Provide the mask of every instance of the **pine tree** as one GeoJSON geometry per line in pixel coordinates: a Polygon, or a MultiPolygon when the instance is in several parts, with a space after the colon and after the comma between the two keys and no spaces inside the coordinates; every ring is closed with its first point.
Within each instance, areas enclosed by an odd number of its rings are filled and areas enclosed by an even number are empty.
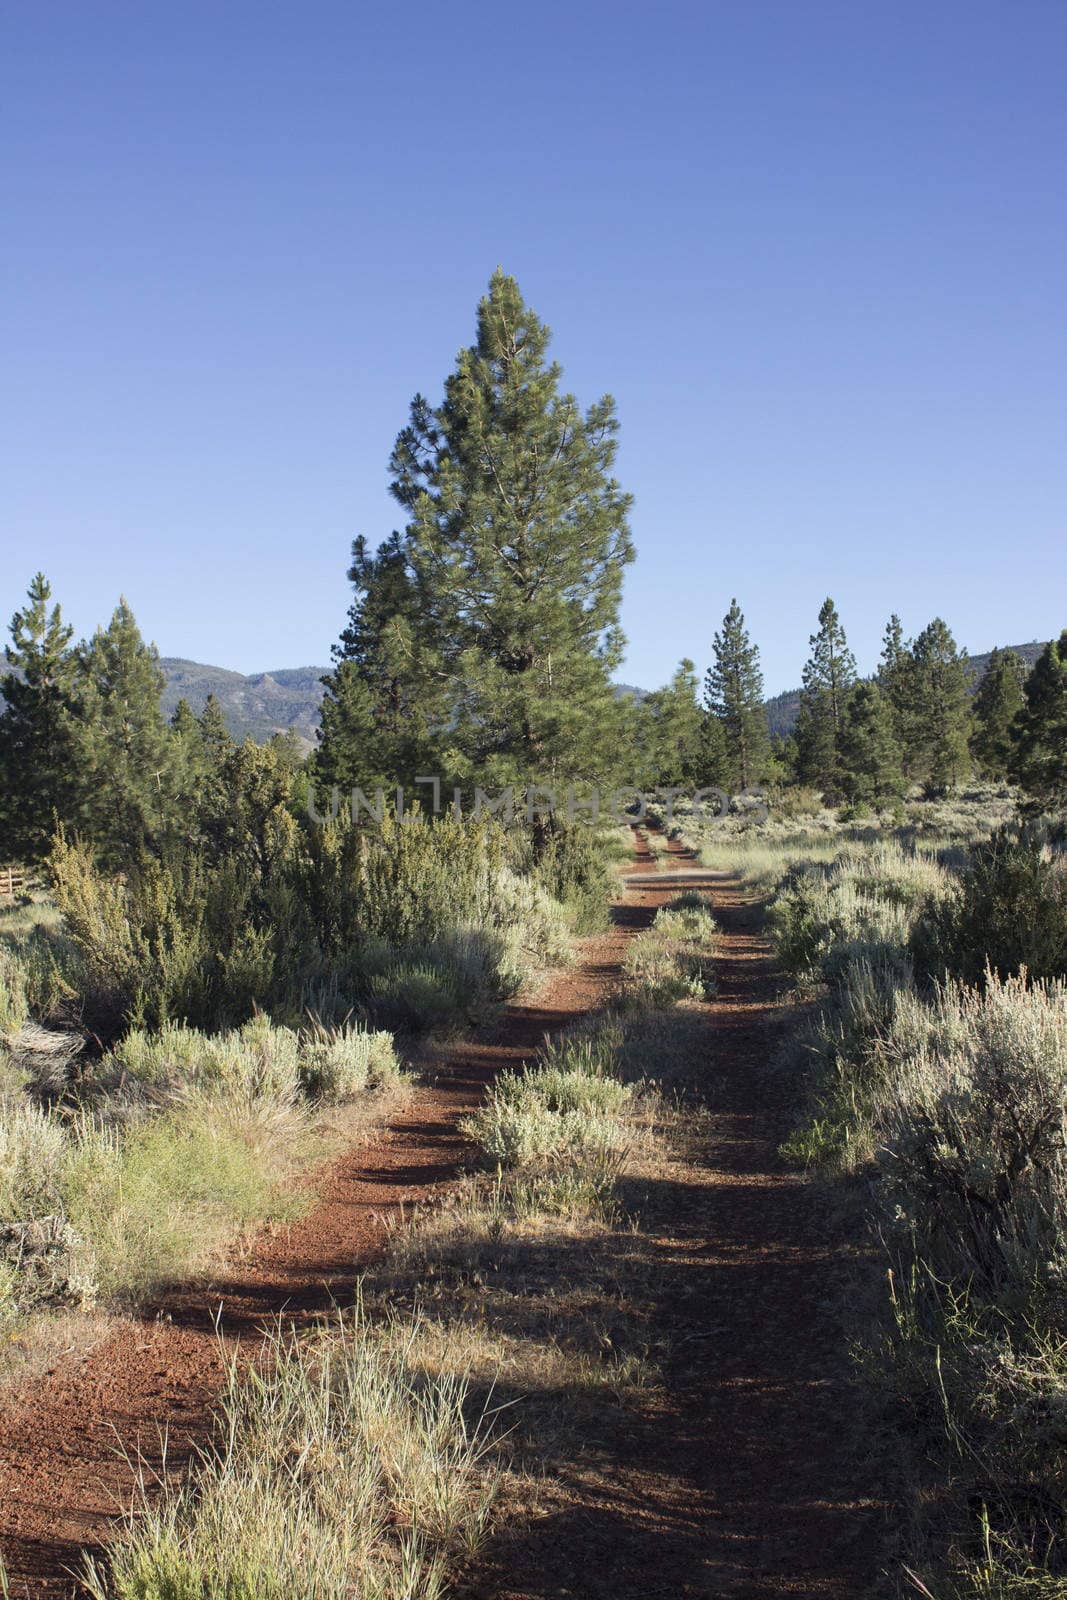
{"type": "Polygon", "coordinates": [[[819,631],[810,637],[811,655],[804,669],[800,706],[795,734],[798,748],[798,768],[800,779],[830,794],[840,791],[841,767],[839,745],[846,701],[856,677],[856,664],[832,599],[827,598],[819,612],[819,631]]]}
{"type": "Polygon", "coordinates": [[[901,797],[907,788],[903,772],[900,747],[896,737],[891,706],[887,697],[876,681],[864,681],[854,686],[847,700],[839,744],[842,790],[851,803],[879,806],[901,797]]]}
{"type": "Polygon", "coordinates": [[[890,708],[895,737],[900,748],[905,774],[913,775],[916,755],[916,731],[913,725],[913,683],[914,663],[911,644],[905,640],[900,617],[895,612],[890,618],[884,633],[877,680],[890,708]]]}
{"type": "Polygon", "coordinates": [[[1067,810],[1067,632],[1066,628],[1057,639],[1048,643],[1027,679],[1024,692],[1025,703],[1015,725],[1015,748],[1012,760],[1012,775],[1031,799],[1031,809],[1061,813],[1067,810]]]}
{"type": "Polygon", "coordinates": [[[697,680],[694,662],[683,659],[668,685],[647,695],[637,710],[638,739],[644,750],[646,769],[643,780],[646,787],[679,787],[695,782],[700,763],[700,750],[703,716],[697,697],[697,680]]]}
{"type": "Polygon", "coordinates": [[[226,759],[233,750],[235,742],[228,729],[221,705],[214,693],[209,693],[198,720],[202,741],[210,766],[216,768],[226,759]]]}
{"type": "Polygon", "coordinates": [[[414,775],[439,771],[444,734],[454,719],[443,662],[418,592],[403,536],[395,532],[372,556],[365,538],[354,541],[348,577],[356,593],[345,629],[333,651],[337,666],[323,678],[324,694],[320,715],[319,744],[313,764],[315,780],[322,786],[337,785],[347,792],[359,786],[367,791],[410,781],[414,775]]]}
{"type": "Polygon", "coordinates": [[[735,597],[713,641],[714,660],[705,677],[705,705],[708,715],[720,724],[724,757],[723,786],[735,794],[757,783],[769,755],[770,744],[758,648],[751,643],[741,611],[735,597]]]}
{"type": "Polygon", "coordinates": [[[915,769],[930,797],[945,795],[968,771],[970,764],[967,742],[969,705],[969,669],[966,655],[958,650],[949,628],[941,618],[935,618],[912,644],[909,723],[915,769]]]}
{"type": "Polygon", "coordinates": [[[1001,781],[1008,776],[1014,751],[1013,726],[1024,705],[1025,664],[1014,651],[993,649],[987,670],[975,694],[971,708],[970,750],[983,777],[1001,781]]]}
{"type": "Polygon", "coordinates": [[[624,765],[627,711],[610,685],[624,643],[617,622],[623,570],[633,556],[627,523],[630,501],[610,474],[616,451],[614,402],[607,396],[584,412],[560,387],[561,368],[547,360],[548,330],[522,300],[517,284],[498,269],[479,308],[476,343],[461,352],[438,408],[417,395],[391,458],[392,494],[408,515],[405,529],[370,561],[358,545],[354,553],[356,601],[341,651],[367,685],[372,725],[391,734],[391,719],[413,709],[426,730],[426,753],[400,753],[424,772],[439,755],[447,775],[484,784],[596,780],[624,765]]]}
{"type": "Polygon", "coordinates": [[[0,724],[0,856],[31,862],[41,858],[48,850],[55,819],[68,824],[77,820],[82,788],[78,748],[78,693],[76,659],[70,645],[73,630],[63,622],[60,605],[49,606],[51,587],[40,572],[31,580],[26,607],[15,613],[10,626],[11,643],[6,650],[7,672],[0,681],[4,705],[0,724]]]}
{"type": "Polygon", "coordinates": [[[174,817],[175,749],[159,703],[165,682],[155,647],[144,642],[131,610],[123,597],[106,629],[98,629],[89,643],[80,647],[84,684],[82,746],[89,780],[86,813],[88,831],[108,859],[120,861],[163,837],[174,817]]]}
{"type": "Polygon", "coordinates": [[[176,830],[186,842],[197,834],[200,811],[204,803],[205,789],[212,766],[199,721],[186,699],[182,696],[170,720],[171,759],[170,764],[170,781],[176,830]]]}
{"type": "Polygon", "coordinates": [[[736,793],[732,777],[732,766],[727,744],[724,726],[720,719],[705,709],[701,728],[698,767],[695,777],[698,785],[716,787],[729,794],[736,793]]]}

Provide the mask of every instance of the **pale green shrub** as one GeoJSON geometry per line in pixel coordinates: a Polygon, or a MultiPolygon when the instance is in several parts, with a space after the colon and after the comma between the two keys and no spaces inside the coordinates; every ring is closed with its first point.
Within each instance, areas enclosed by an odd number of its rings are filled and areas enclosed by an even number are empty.
{"type": "Polygon", "coordinates": [[[266,1370],[251,1368],[242,1378],[231,1368],[219,1444],[203,1452],[189,1476],[169,1479],[162,1496],[147,1495],[125,1538],[115,1543],[106,1565],[92,1564],[87,1588],[96,1600],[144,1600],[212,1595],[282,1600],[312,1594],[322,1600],[436,1600],[443,1595],[448,1561],[475,1549],[484,1533],[497,1477],[483,1462],[488,1445],[483,1425],[468,1422],[468,1386],[462,1374],[426,1379],[410,1353],[417,1325],[405,1337],[390,1329],[377,1333],[358,1314],[353,1324],[307,1344],[276,1336],[266,1370]]]}
{"type": "Polygon", "coordinates": [[[830,863],[803,867],[786,877],[773,903],[770,915],[781,959],[788,969],[803,978],[826,978],[832,980],[856,960],[883,961],[897,958],[905,951],[927,900],[948,892],[948,878],[933,858],[909,852],[888,841],[866,851],[844,850],[830,863]]]}
{"type": "Polygon", "coordinates": [[[320,1102],[335,1103],[352,1099],[363,1092],[398,1077],[399,1069],[391,1034],[385,1031],[373,1031],[350,1025],[329,1029],[316,1024],[301,1042],[299,1068],[302,1087],[309,1099],[320,1102]]]}
{"type": "Polygon", "coordinates": [[[927,1240],[924,1249],[954,1274],[1025,1279],[1051,1270],[1067,1284],[1067,1109],[1067,988],[1061,982],[1027,987],[1021,979],[1000,980],[990,974],[983,991],[949,984],[933,1005],[929,1037],[902,1059],[893,1080],[884,1083],[875,1108],[887,1190],[906,1225],[927,1240]]]}
{"type": "Polygon", "coordinates": [[[62,1198],[64,1165],[68,1149],[68,1138],[62,1125],[39,1109],[24,1102],[15,1101],[7,1104],[0,1103],[0,1218],[21,1221],[60,1209],[62,1198]]]}
{"type": "Polygon", "coordinates": [[[249,1099],[265,1099],[287,1104],[295,1100],[300,1090],[299,1039],[293,1029],[273,1027],[269,1017],[260,1013],[239,1029],[211,1036],[179,1023],[165,1023],[158,1031],[133,1030],[115,1047],[112,1064],[102,1067],[99,1077],[108,1087],[143,1088],[160,1095],[172,1095],[194,1088],[246,1095],[249,1099]]]}
{"type": "Polygon", "coordinates": [[[599,1091],[581,1088],[576,1082],[565,1087],[562,1079],[556,1078],[552,1085],[575,1103],[567,1110],[553,1110],[535,1084],[528,1083],[523,1075],[502,1073],[480,1110],[463,1125],[490,1161],[504,1167],[521,1166],[550,1159],[563,1159],[579,1162],[584,1158],[596,1159],[610,1152],[620,1152],[628,1142],[627,1129],[612,1117],[593,1108],[599,1091]],[[577,1108],[585,1094],[586,1105],[577,1108]]]}
{"type": "Polygon", "coordinates": [[[717,931],[710,907],[703,897],[691,891],[658,910],[651,926],[631,941],[623,959],[623,973],[631,986],[630,997],[651,1007],[665,1006],[686,998],[706,998],[714,992],[713,952],[717,931]]]}
{"type": "Polygon", "coordinates": [[[26,976],[24,968],[18,957],[7,948],[0,946],[0,1042],[19,1031],[29,1016],[26,988],[26,976]]]}

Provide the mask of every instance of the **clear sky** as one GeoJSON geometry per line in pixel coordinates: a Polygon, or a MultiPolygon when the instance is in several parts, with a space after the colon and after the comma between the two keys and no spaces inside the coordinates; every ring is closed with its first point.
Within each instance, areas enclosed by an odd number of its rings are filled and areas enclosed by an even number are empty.
{"type": "Polygon", "coordinates": [[[715,626],[735,593],[762,648],[768,692],[796,684],[821,599],[832,591],[863,669],[873,667],[886,615],[895,608],[913,633],[940,612],[970,649],[1049,636],[1067,624],[1067,195],[1067,4],[1062,0],[552,0],[533,6],[278,0],[8,0],[0,27],[1,606],[9,617],[34,570],[44,568],[79,633],[91,631],[123,591],[160,651],[248,671],[326,661],[349,601],[345,570],[352,536],[385,537],[399,518],[386,492],[388,452],[416,389],[437,397],[495,264],[504,265],[554,332],[554,351],[580,400],[614,393],[621,421],[619,478],[634,494],[637,553],[626,587],[627,681],[655,687],[685,653],[705,667],[715,626]]]}

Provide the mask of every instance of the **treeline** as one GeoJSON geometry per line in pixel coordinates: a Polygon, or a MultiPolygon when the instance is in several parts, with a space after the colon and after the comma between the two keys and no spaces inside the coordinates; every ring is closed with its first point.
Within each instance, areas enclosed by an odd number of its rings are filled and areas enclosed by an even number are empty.
{"type": "Polygon", "coordinates": [[[818,791],[828,803],[863,808],[890,808],[917,784],[929,798],[941,797],[969,777],[1018,783],[1037,809],[1061,810],[1067,802],[1067,631],[1047,646],[1031,672],[1013,650],[994,650],[975,693],[969,663],[943,619],[935,618],[914,640],[906,640],[899,616],[893,615],[886,628],[878,671],[871,679],[861,679],[835,604],[828,597],[821,609],[805,667],[796,728],[788,738],[770,737],[758,654],[735,599],[713,641],[713,660],[705,676],[702,699],[693,662],[683,661],[669,686],[634,705],[635,740],[650,784],[715,784],[733,796],[756,784],[802,784],[818,791]]]}
{"type": "Polygon", "coordinates": [[[249,740],[239,747],[228,733],[218,701],[211,697],[197,718],[183,699],[168,723],[160,706],[165,681],[155,647],[144,642],[129,604],[121,600],[107,626],[76,646],[43,574],[35,576],[26,603],[12,618],[6,673],[0,681],[4,704],[0,722],[0,849],[7,857],[32,862],[46,854],[59,825],[93,842],[101,859],[118,867],[147,849],[160,853],[199,832],[217,835],[232,830],[234,816],[244,810],[248,826],[261,835],[272,810],[290,796],[302,758],[298,742],[289,735],[277,735],[261,748],[249,740]]]}
{"type": "Polygon", "coordinates": [[[618,613],[625,567],[632,560],[628,498],[614,477],[617,423],[610,395],[582,410],[548,354],[549,331],[499,270],[478,310],[475,343],[461,351],[437,406],[417,394],[390,459],[391,490],[405,523],[375,550],[358,538],[348,574],[355,593],[325,686],[319,746],[305,765],[291,737],[235,746],[214,699],[197,718],[183,701],[169,724],[161,711],[162,671],[125,601],[91,640],[76,644],[41,574],[12,624],[0,720],[0,855],[33,862],[46,854],[58,825],[90,843],[105,865],[188,846],[237,849],[262,862],[273,828],[302,812],[308,789],[417,790],[428,774],[463,788],[714,785],[734,796],[753,784],[802,783],[853,807],[892,805],[911,784],[940,795],[971,773],[1018,782],[1037,806],[1060,806],[1067,792],[1067,633],[1049,646],[1028,679],[1015,655],[998,651],[973,698],[968,663],[941,618],[907,641],[897,616],[890,620],[876,677],[862,681],[833,601],[819,612],[793,736],[770,740],[759,656],[735,599],[715,636],[702,690],[692,661],[683,661],[670,684],[640,701],[616,692],[611,679],[624,650],[618,613]]]}

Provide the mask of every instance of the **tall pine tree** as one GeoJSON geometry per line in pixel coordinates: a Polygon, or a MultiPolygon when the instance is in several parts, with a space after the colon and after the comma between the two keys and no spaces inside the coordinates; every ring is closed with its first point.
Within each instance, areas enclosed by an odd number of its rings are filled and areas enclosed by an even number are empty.
{"type": "Polygon", "coordinates": [[[911,642],[905,640],[900,617],[894,612],[885,629],[877,679],[890,709],[895,737],[900,749],[904,773],[909,776],[914,775],[919,730],[914,726],[913,689],[914,661],[911,642]]]}
{"type": "Polygon", "coordinates": [[[1059,638],[1048,643],[1027,679],[1024,692],[1025,703],[1015,725],[1015,749],[1012,761],[1012,774],[1029,797],[1032,809],[1062,813],[1067,810],[1067,632],[1066,628],[1059,638]]]}
{"type": "Polygon", "coordinates": [[[367,789],[409,781],[414,774],[437,772],[454,715],[448,695],[447,674],[428,610],[423,607],[404,538],[396,532],[373,555],[363,537],[354,542],[348,577],[356,594],[340,642],[333,649],[336,666],[323,680],[324,692],[314,774],[319,784],[367,789]]]}
{"type": "Polygon", "coordinates": [[[165,683],[156,648],[144,642],[129,604],[122,598],[106,629],[97,629],[91,641],[80,648],[84,687],[83,750],[89,785],[85,809],[88,831],[108,859],[119,862],[163,837],[174,818],[175,747],[159,703],[165,683]]]}
{"type": "Polygon", "coordinates": [[[735,794],[757,783],[768,760],[770,745],[758,648],[750,640],[742,613],[735,597],[713,641],[714,660],[705,676],[705,706],[708,717],[718,723],[719,737],[712,733],[708,742],[715,741],[722,765],[720,773],[708,774],[710,782],[718,782],[735,794]]]}
{"type": "Polygon", "coordinates": [[[966,775],[970,765],[967,741],[969,706],[969,669],[966,655],[958,649],[946,622],[936,617],[915,640],[911,652],[909,718],[912,747],[912,761],[929,797],[943,796],[966,775]]]}
{"type": "Polygon", "coordinates": [[[694,662],[683,659],[668,685],[647,695],[635,710],[637,737],[644,754],[645,770],[643,774],[633,774],[635,781],[640,777],[643,785],[649,787],[681,786],[694,782],[699,771],[703,717],[697,696],[697,680],[694,662]]]}
{"type": "Polygon", "coordinates": [[[78,693],[76,657],[70,647],[72,629],[63,622],[59,604],[49,606],[52,588],[40,572],[31,580],[27,604],[11,621],[11,643],[6,650],[7,672],[0,681],[4,707],[0,720],[0,857],[32,862],[47,853],[55,819],[68,824],[78,820],[82,790],[78,737],[78,693]]]}
{"type": "Polygon", "coordinates": [[[891,705],[877,681],[863,681],[854,686],[847,700],[839,743],[842,790],[853,804],[880,806],[901,798],[906,788],[899,744],[896,737],[891,705]]]}
{"type": "MultiPolygon", "coordinates": [[[[397,758],[424,772],[439,757],[449,776],[487,784],[592,780],[623,768],[626,713],[609,681],[623,651],[617,616],[624,568],[633,556],[627,521],[630,501],[612,476],[617,425],[612,399],[605,397],[585,411],[560,387],[561,369],[547,358],[549,331],[523,301],[516,282],[498,269],[479,307],[476,342],[461,352],[439,407],[417,396],[391,458],[392,493],[408,516],[405,529],[370,559],[358,544],[352,561],[357,597],[341,652],[368,691],[364,702],[345,687],[354,726],[390,729],[390,716],[412,710],[422,749],[400,748],[397,758]]],[[[325,736],[323,762],[337,766],[336,740],[345,736],[339,716],[325,736]]]]}
{"type": "Polygon", "coordinates": [[[811,655],[805,666],[796,733],[799,778],[830,795],[841,792],[842,762],[839,748],[846,700],[856,678],[856,664],[832,599],[828,597],[819,611],[819,631],[810,637],[811,655]]]}
{"type": "Polygon", "coordinates": [[[1025,664],[1013,650],[993,649],[986,672],[975,694],[971,708],[970,751],[982,775],[993,780],[1002,780],[1009,775],[1014,747],[1013,726],[1024,705],[1025,664]]]}

